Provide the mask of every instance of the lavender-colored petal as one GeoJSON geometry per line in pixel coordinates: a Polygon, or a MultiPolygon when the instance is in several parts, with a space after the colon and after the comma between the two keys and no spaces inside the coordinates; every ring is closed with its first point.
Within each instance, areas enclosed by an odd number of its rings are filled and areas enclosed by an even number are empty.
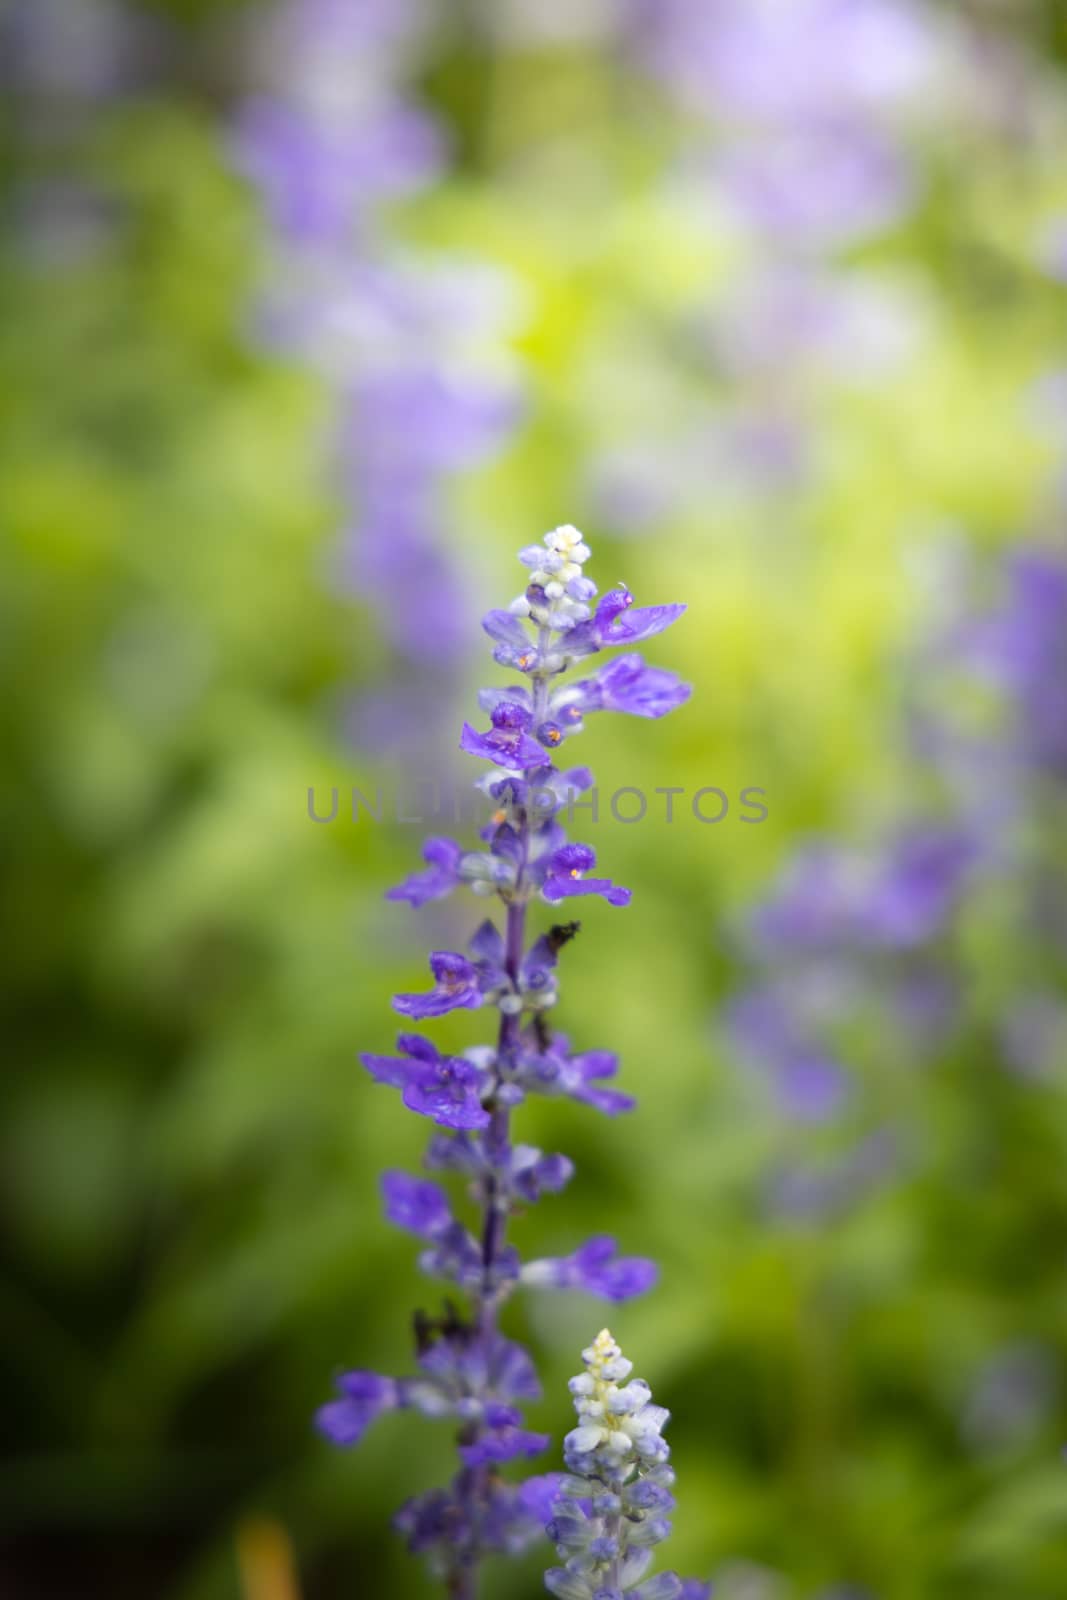
{"type": "Polygon", "coordinates": [[[594,678],[581,681],[566,691],[566,706],[585,712],[612,710],[648,718],[660,718],[685,702],[691,696],[691,687],[683,683],[672,672],[646,666],[639,655],[625,655],[616,658],[600,670],[594,678]]]}
{"type": "Polygon", "coordinates": [[[432,1240],[442,1234],[452,1221],[448,1199],[443,1190],[431,1181],[414,1177],[400,1170],[388,1170],[381,1177],[381,1188],[387,1220],[421,1238],[432,1240]]]}
{"type": "Polygon", "coordinates": [[[474,1008],[482,1003],[482,995],[476,968],[459,953],[437,951],[430,954],[430,964],[437,986],[430,994],[403,993],[393,997],[392,1004],[398,1012],[416,1019],[421,1019],[443,1015],[457,1008],[474,1008]]]}
{"type": "Polygon", "coordinates": [[[643,1582],[630,1592],[633,1600],[683,1600],[684,1592],[682,1582],[676,1573],[666,1570],[643,1582]]]}
{"type": "Polygon", "coordinates": [[[412,874],[401,883],[387,891],[386,898],[393,901],[406,901],[416,908],[432,900],[443,897],[452,891],[460,881],[458,867],[464,852],[455,841],[443,837],[435,837],[427,840],[423,848],[424,859],[430,864],[428,870],[412,874]]]}
{"type": "Polygon", "coordinates": [[[468,949],[477,960],[495,967],[502,967],[504,960],[504,942],[500,930],[489,918],[481,923],[469,942],[468,949]]]}
{"type": "Polygon", "coordinates": [[[591,1600],[592,1591],[584,1576],[575,1573],[565,1568],[553,1567],[545,1571],[544,1584],[549,1593],[555,1596],[557,1600],[591,1600]]]}
{"type": "Polygon", "coordinates": [[[520,1274],[522,1282],[547,1287],[579,1289],[610,1300],[621,1301],[645,1292],[656,1282],[658,1270],[654,1262],[645,1258],[617,1257],[614,1237],[603,1235],[594,1237],[569,1257],[540,1260],[527,1264],[520,1274]]]}
{"type": "Polygon", "coordinates": [[[419,1257],[420,1268],[429,1275],[444,1277],[458,1283],[470,1291],[495,1292],[517,1276],[517,1255],[511,1247],[498,1250],[492,1264],[487,1268],[483,1260],[481,1247],[469,1232],[458,1222],[451,1222],[433,1241],[432,1247],[419,1257]]]}
{"type": "Polygon", "coordinates": [[[495,642],[507,644],[518,650],[532,644],[529,633],[521,618],[508,610],[496,609],[487,613],[482,620],[482,628],[495,642]]]}
{"type": "Polygon", "coordinates": [[[464,1058],[440,1056],[430,1042],[416,1035],[401,1035],[397,1043],[406,1053],[405,1059],[363,1053],[361,1063],[377,1082],[401,1088],[405,1106],[445,1126],[461,1129],[483,1128],[490,1120],[480,1101],[482,1074],[474,1064],[464,1058]]]}
{"type": "Polygon", "coordinates": [[[559,1193],[570,1180],[575,1170],[573,1162],[568,1158],[559,1154],[544,1156],[538,1151],[529,1147],[519,1146],[513,1151],[510,1164],[509,1181],[514,1192],[529,1203],[535,1203],[544,1192],[559,1193]]]}
{"type": "Polygon", "coordinates": [[[435,1065],[442,1059],[436,1045],[429,1039],[419,1034],[403,1033],[397,1036],[397,1048],[405,1054],[425,1063],[435,1065]]]}
{"type": "Polygon", "coordinates": [[[524,987],[540,987],[556,968],[558,963],[558,948],[547,936],[540,936],[524,956],[520,972],[524,987]]]}
{"type": "Polygon", "coordinates": [[[402,993],[393,997],[392,1003],[395,1010],[415,1020],[425,1020],[441,1016],[460,1008],[477,1008],[483,999],[477,986],[468,986],[463,988],[449,991],[440,990],[427,994],[402,993]]]}
{"type": "Polygon", "coordinates": [[[513,1426],[507,1426],[485,1432],[472,1444],[459,1446],[459,1454],[466,1464],[472,1467],[503,1463],[520,1456],[534,1456],[546,1449],[550,1441],[550,1435],[531,1432],[513,1426]]]}
{"type": "Polygon", "coordinates": [[[609,1117],[625,1114],[633,1110],[637,1103],[634,1097],[622,1091],[589,1085],[584,1085],[572,1091],[572,1098],[609,1117]]]}
{"type": "Polygon", "coordinates": [[[439,1125],[460,1130],[482,1129],[489,1125],[490,1115],[480,1101],[481,1075],[473,1064],[460,1058],[446,1058],[437,1069],[423,1069],[424,1075],[408,1084],[403,1093],[404,1104],[412,1111],[428,1117],[439,1125]]]}
{"type": "Polygon", "coordinates": [[[518,830],[507,823],[496,826],[492,835],[491,846],[492,854],[513,862],[516,866],[520,866],[525,858],[525,847],[524,842],[518,830]]]}
{"type": "Polygon", "coordinates": [[[558,1038],[551,1053],[538,1056],[524,1056],[520,1061],[518,1075],[520,1083],[529,1093],[564,1094],[609,1116],[615,1116],[632,1110],[636,1102],[632,1097],[617,1090],[599,1087],[599,1080],[614,1077],[618,1066],[617,1056],[607,1051],[593,1051],[571,1056],[566,1053],[564,1041],[558,1038]]]}
{"type": "Polygon", "coordinates": [[[626,615],[620,614],[614,619],[603,635],[603,644],[608,645],[616,643],[637,643],[664,631],[683,615],[687,609],[686,604],[669,604],[630,610],[626,615]]]}
{"type": "Polygon", "coordinates": [[[485,1161],[480,1141],[469,1139],[464,1131],[456,1137],[443,1134],[432,1135],[422,1161],[427,1170],[457,1171],[469,1177],[478,1176],[484,1169],[485,1161]]]}
{"type": "Polygon", "coordinates": [[[498,664],[529,673],[539,664],[539,652],[519,617],[509,611],[495,610],[488,613],[483,619],[482,625],[487,634],[497,642],[492,656],[498,664]]]}
{"type": "Polygon", "coordinates": [[[360,1058],[361,1063],[375,1081],[388,1086],[404,1088],[411,1080],[413,1073],[420,1070],[412,1060],[361,1053],[360,1058]]]}
{"type": "Polygon", "coordinates": [[[480,733],[464,722],[459,747],[466,753],[492,762],[496,765],[516,771],[524,771],[532,767],[540,767],[544,762],[544,751],[537,741],[521,731],[512,734],[500,729],[494,728],[487,734],[480,733]]]}
{"type": "Polygon", "coordinates": [[[522,699],[508,696],[496,703],[491,710],[490,717],[492,727],[500,732],[509,733],[525,732],[530,729],[532,721],[532,712],[522,699]]]}
{"type": "Polygon", "coordinates": [[[510,685],[506,687],[479,689],[477,696],[478,704],[481,709],[490,714],[497,706],[506,701],[519,702],[528,712],[532,710],[532,698],[524,685],[510,685]]]}
{"type": "Polygon", "coordinates": [[[489,1361],[493,1391],[505,1399],[535,1401],[541,1397],[541,1385],[530,1354],[522,1345],[498,1335],[492,1342],[489,1361]]]}
{"type": "Polygon", "coordinates": [[[535,1520],[542,1528],[546,1526],[552,1515],[554,1505],[560,1493],[563,1473],[550,1473],[531,1477],[518,1486],[518,1494],[523,1510],[535,1520]]]}
{"type": "Polygon", "coordinates": [[[544,863],[549,874],[562,874],[574,872],[583,872],[591,869],[596,864],[596,855],[592,847],[576,842],[568,842],[548,856],[544,863]]]}
{"type": "Polygon", "coordinates": [[[601,896],[614,906],[627,906],[632,898],[632,891],[627,888],[615,885],[609,879],[579,879],[571,876],[563,877],[553,876],[546,880],[542,891],[546,900],[554,904],[564,899],[592,895],[601,896]]]}
{"type": "Polygon", "coordinates": [[[425,1554],[439,1547],[453,1551],[472,1547],[476,1536],[476,1511],[468,1496],[453,1489],[433,1489],[412,1498],[403,1505],[393,1519],[394,1526],[405,1538],[411,1554],[425,1554]]]}
{"type": "Polygon", "coordinates": [[[373,1372],[360,1370],[344,1374],[336,1381],[342,1397],[322,1406],[316,1414],[316,1426],[331,1442],[343,1446],[357,1444],[369,1426],[382,1413],[400,1405],[400,1392],[396,1381],[373,1372]]]}
{"type": "Polygon", "coordinates": [[[586,1087],[573,1093],[573,1098],[609,1117],[613,1117],[633,1111],[637,1103],[635,1098],[621,1091],[591,1087],[586,1087]]]}

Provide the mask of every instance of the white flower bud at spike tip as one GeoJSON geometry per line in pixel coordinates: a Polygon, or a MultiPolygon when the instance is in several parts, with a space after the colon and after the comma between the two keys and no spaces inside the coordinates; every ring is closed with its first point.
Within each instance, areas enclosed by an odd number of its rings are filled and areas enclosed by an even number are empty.
{"type": "Polygon", "coordinates": [[[663,1408],[652,1404],[650,1387],[640,1378],[621,1388],[632,1371],[632,1364],[622,1354],[610,1331],[605,1328],[582,1354],[588,1370],[570,1381],[579,1425],[566,1436],[566,1447],[573,1456],[595,1455],[608,1467],[619,1471],[629,1463],[665,1460],[667,1448],[660,1434],[670,1414],[663,1408]]]}
{"type": "Polygon", "coordinates": [[[591,555],[590,547],[585,543],[579,530],[570,525],[564,525],[544,534],[544,551],[531,545],[520,552],[520,561],[530,569],[528,589],[513,602],[510,608],[514,614],[528,617],[539,626],[565,633],[591,615],[589,606],[584,602],[596,594],[596,586],[584,578],[582,568],[591,555]],[[569,588],[579,581],[580,594],[572,595],[569,588]],[[530,589],[543,591],[544,600],[530,593],[530,589]]]}
{"type": "Polygon", "coordinates": [[[567,1473],[560,1481],[547,1531],[564,1566],[551,1568],[544,1577],[548,1591],[565,1600],[619,1600],[631,1591],[637,1600],[678,1600],[684,1591],[708,1600],[708,1587],[698,1582],[685,1586],[673,1571],[642,1582],[655,1548],[671,1533],[673,1471],[668,1463],[669,1449],[661,1434],[670,1414],[653,1403],[649,1386],[641,1377],[629,1381],[632,1368],[608,1329],[603,1329],[583,1354],[585,1370],[568,1383],[579,1423],[565,1438],[564,1453],[567,1473]]]}

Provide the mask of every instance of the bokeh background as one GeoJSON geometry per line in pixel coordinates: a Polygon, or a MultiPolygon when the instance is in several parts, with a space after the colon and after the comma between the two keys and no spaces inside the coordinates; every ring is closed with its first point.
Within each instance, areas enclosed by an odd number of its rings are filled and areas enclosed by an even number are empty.
{"type": "MultiPolygon", "coordinates": [[[[579,1160],[575,1184],[517,1226],[525,1252],[565,1250],[599,1228],[663,1262],[661,1286],[611,1323],[673,1417],[680,1504],[671,1564],[716,1579],[719,1600],[1057,1600],[1067,1593],[1067,546],[1062,535],[1067,427],[1067,15],[1057,0],[456,0],[291,0],[279,9],[229,0],[5,0],[0,448],[5,1031],[0,1590],[6,1600],[316,1600],[434,1593],[388,1527],[394,1507],[447,1472],[448,1431],[398,1417],[346,1455],[320,1441],[309,1422],[339,1366],[405,1367],[411,1309],[434,1294],[378,1214],[377,1171],[418,1158],[419,1130],[359,1070],[355,1053],[391,1043],[390,992],[420,985],[427,945],[460,939],[476,908],[456,901],[419,919],[380,896],[418,861],[418,827],[348,819],[344,797],[453,773],[457,722],[490,666],[478,616],[518,590],[514,550],[564,520],[584,528],[602,587],[625,577],[644,604],[684,598],[691,610],[653,655],[694,683],[693,702],[665,723],[594,722],[581,748],[603,786],[721,788],[733,803],[722,823],[601,820],[592,840],[634,907],[590,909],[565,971],[564,1022],[580,1045],[617,1047],[639,1111],[610,1125],[555,1101],[528,1114],[528,1136],[579,1160]],[[337,822],[308,821],[308,786],[342,791],[337,822]],[[766,790],[767,821],[739,821],[743,786],[766,790]]],[[[562,1435],[576,1353],[605,1318],[595,1303],[546,1297],[509,1307],[509,1330],[533,1343],[547,1386],[534,1423],[562,1435]]],[[[541,1593],[537,1558],[489,1575],[487,1596],[541,1593]]],[[[473,1044],[477,1015],[441,1031],[473,1044]]]]}

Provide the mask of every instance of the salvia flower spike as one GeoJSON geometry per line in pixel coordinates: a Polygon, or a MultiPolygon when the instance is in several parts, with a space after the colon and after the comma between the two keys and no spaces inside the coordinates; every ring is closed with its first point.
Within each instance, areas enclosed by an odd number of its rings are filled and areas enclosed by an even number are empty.
{"type": "Polygon", "coordinates": [[[697,1580],[683,1580],[670,1570],[645,1579],[654,1548],[670,1535],[674,1474],[669,1462],[669,1447],[661,1434],[670,1414],[653,1402],[647,1382],[630,1378],[632,1366],[606,1328],[582,1354],[586,1369],[569,1382],[579,1423],[563,1441],[567,1474],[561,1478],[548,1532],[564,1565],[548,1569],[544,1586],[560,1600],[620,1600],[627,1593],[635,1600],[707,1600],[710,1588],[697,1580]]]}
{"type": "Polygon", "coordinates": [[[567,839],[559,815],[593,780],[587,768],[558,768],[551,757],[582,728],[585,714],[613,710],[656,719],[688,699],[689,687],[630,652],[595,667],[600,652],[646,640],[670,626],[685,609],[681,604],[637,608],[623,584],[600,597],[584,570],[591,553],[578,530],[565,525],[521,553],[529,581],[510,608],[492,611],[482,620],[497,664],[520,678],[478,696],[489,727],[463,725],[459,747],[490,766],[478,784],[491,811],[476,849],[439,836],[426,841],[423,867],[388,894],[418,907],[464,886],[502,907],[502,924],[483,919],[464,951],[433,950],[428,987],[393,997],[394,1009],[417,1025],[457,1010],[492,1010],[496,1015],[494,1041],[450,1057],[419,1032],[401,1031],[394,1054],[364,1054],[363,1065],[376,1082],[398,1090],[405,1107],[432,1125],[424,1165],[434,1178],[387,1171],[380,1184],[386,1218],[421,1242],[421,1269],[453,1286],[441,1315],[415,1314],[415,1375],[395,1378],[358,1370],[337,1379],[338,1396],[318,1411],[318,1426],[335,1444],[352,1445],[387,1410],[410,1409],[457,1426],[458,1470],[449,1486],[421,1493],[401,1508],[396,1524],[458,1600],[475,1595],[479,1562],[489,1553],[516,1554],[545,1531],[558,1490],[557,1473],[513,1482],[502,1475],[504,1464],[541,1453],[549,1439],[524,1427],[521,1405],[540,1396],[531,1356],[499,1330],[502,1303],[518,1287],[577,1288],[615,1302],[642,1293],[655,1282],[654,1262],[619,1255],[614,1237],[596,1234],[567,1256],[523,1262],[508,1235],[512,1215],[565,1186],[574,1171],[568,1158],[513,1141],[512,1114],[529,1095],[560,1095],[612,1117],[633,1108],[632,1099],[611,1085],[617,1058],[603,1049],[575,1052],[552,1025],[561,953],[579,929],[577,922],[552,922],[536,933],[526,927],[530,909],[589,896],[624,907],[631,892],[601,874],[593,848],[567,839]],[[474,1211],[473,1225],[458,1214],[441,1181],[460,1176],[474,1211]]]}

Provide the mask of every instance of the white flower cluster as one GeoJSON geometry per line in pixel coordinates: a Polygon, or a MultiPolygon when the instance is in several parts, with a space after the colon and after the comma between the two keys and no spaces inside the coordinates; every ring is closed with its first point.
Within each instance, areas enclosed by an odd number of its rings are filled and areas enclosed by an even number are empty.
{"type": "Polygon", "coordinates": [[[632,1371],[632,1363],[624,1357],[609,1331],[605,1328],[582,1354],[588,1370],[570,1380],[569,1386],[580,1422],[565,1438],[565,1449],[568,1459],[596,1454],[599,1464],[615,1472],[627,1466],[665,1461],[670,1451],[661,1434],[670,1412],[652,1403],[649,1385],[640,1378],[619,1387],[632,1371]]]}
{"type": "Polygon", "coordinates": [[[578,1415],[578,1426],[566,1436],[564,1452],[568,1475],[563,1476],[548,1531],[563,1565],[547,1570],[544,1585],[559,1600],[685,1600],[708,1600],[704,1585],[686,1585],[671,1571],[645,1577],[654,1549],[670,1535],[674,1476],[662,1431],[670,1413],[652,1403],[648,1384],[636,1378],[626,1383],[633,1367],[606,1328],[582,1354],[587,1369],[569,1383],[578,1415]]]}
{"type": "Polygon", "coordinates": [[[591,614],[588,603],[597,593],[596,585],[583,575],[583,567],[592,555],[579,530],[571,525],[564,525],[544,534],[543,546],[531,545],[520,551],[519,560],[531,570],[527,590],[513,602],[510,608],[514,614],[529,618],[540,626],[566,631],[589,618],[591,614]]]}

